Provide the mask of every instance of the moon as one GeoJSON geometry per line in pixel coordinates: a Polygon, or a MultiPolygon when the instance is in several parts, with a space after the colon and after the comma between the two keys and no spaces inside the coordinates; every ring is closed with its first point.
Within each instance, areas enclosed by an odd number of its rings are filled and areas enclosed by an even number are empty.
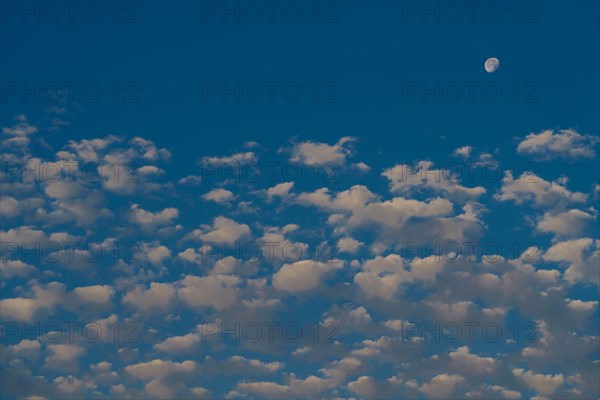
{"type": "Polygon", "coordinates": [[[484,66],[486,71],[489,73],[493,73],[494,72],[498,69],[500,65],[500,61],[496,58],[492,57],[493,58],[488,58],[485,62],[484,66]]]}

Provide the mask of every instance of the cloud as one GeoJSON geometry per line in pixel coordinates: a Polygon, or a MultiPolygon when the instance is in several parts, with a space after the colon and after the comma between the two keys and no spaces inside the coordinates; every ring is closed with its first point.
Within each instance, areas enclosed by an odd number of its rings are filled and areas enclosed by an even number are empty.
{"type": "Polygon", "coordinates": [[[454,374],[448,374],[444,373],[436,376],[432,378],[429,382],[422,385],[419,388],[420,391],[430,396],[438,398],[448,398],[454,391],[457,386],[465,382],[465,380],[462,376],[454,374]]]}
{"type": "Polygon", "coordinates": [[[174,219],[179,217],[179,213],[178,209],[172,207],[166,208],[161,211],[155,213],[139,208],[139,204],[133,204],[130,208],[130,221],[146,228],[153,228],[159,226],[172,224],[174,219]]]}
{"type": "Polygon", "coordinates": [[[495,194],[494,198],[500,201],[513,201],[518,204],[531,203],[536,207],[544,207],[555,206],[559,204],[582,203],[587,200],[587,196],[583,193],[569,191],[564,185],[564,180],[559,180],[551,182],[545,180],[532,173],[528,172],[523,173],[519,178],[515,180],[511,171],[506,171],[502,182],[502,186],[499,193],[495,194]]]}
{"type": "Polygon", "coordinates": [[[154,345],[154,349],[167,353],[172,354],[185,353],[193,350],[195,346],[197,346],[200,340],[200,335],[195,333],[191,333],[183,336],[176,336],[168,338],[161,342],[154,345]]]}
{"type": "Polygon", "coordinates": [[[109,303],[115,291],[111,286],[105,285],[95,285],[91,286],[83,287],[78,287],[74,289],[74,293],[78,300],[84,303],[103,305],[109,303]]]}
{"type": "Polygon", "coordinates": [[[453,155],[458,157],[459,156],[463,158],[468,159],[473,151],[473,147],[471,146],[463,146],[458,148],[457,148],[453,151],[453,155]]]}
{"type": "Polygon", "coordinates": [[[346,160],[351,154],[350,150],[343,145],[355,141],[356,139],[352,137],[342,137],[335,145],[329,145],[324,143],[308,141],[297,144],[293,147],[291,154],[290,161],[302,163],[306,165],[322,165],[330,163],[337,164],[344,164],[346,160]]]}
{"type": "Polygon", "coordinates": [[[326,263],[309,260],[302,260],[289,264],[284,264],[273,276],[273,286],[280,290],[291,292],[298,292],[310,290],[316,288],[320,283],[323,275],[341,267],[338,263],[326,263]]]}
{"type": "Polygon", "coordinates": [[[54,344],[46,346],[49,353],[51,354],[45,359],[45,366],[51,369],[67,371],[74,371],[78,369],[78,359],[83,356],[86,352],[85,348],[74,344],[54,344]]]}
{"type": "Polygon", "coordinates": [[[131,376],[147,382],[144,388],[145,392],[153,397],[164,398],[173,398],[178,391],[181,391],[182,387],[181,380],[191,376],[197,368],[197,363],[193,361],[187,360],[180,363],[158,359],[154,360],[127,366],[124,370],[131,376]]]}
{"type": "Polygon", "coordinates": [[[590,223],[596,219],[596,215],[587,213],[578,209],[571,209],[570,211],[554,214],[548,212],[537,222],[537,229],[541,232],[548,232],[560,237],[566,236],[568,237],[579,236],[587,228],[590,223]]]}
{"type": "Polygon", "coordinates": [[[208,164],[219,164],[226,165],[237,164],[252,163],[256,161],[255,153],[251,152],[245,152],[243,153],[235,153],[230,156],[214,157],[216,156],[202,158],[202,162],[208,164]]]}
{"type": "Polygon", "coordinates": [[[571,129],[566,129],[557,131],[551,130],[546,130],[539,133],[531,133],[522,141],[518,145],[517,150],[519,153],[537,156],[542,159],[563,158],[569,158],[573,159],[582,158],[591,158],[595,157],[595,151],[594,147],[600,142],[600,138],[590,135],[582,135],[571,129]]]}
{"type": "Polygon", "coordinates": [[[553,395],[559,387],[563,384],[564,380],[563,374],[549,375],[537,374],[532,371],[526,371],[521,368],[511,370],[513,375],[523,381],[526,385],[535,390],[540,394],[545,395],[553,395]]]}
{"type": "Polygon", "coordinates": [[[197,230],[193,232],[202,240],[206,242],[225,243],[234,243],[241,238],[250,234],[250,229],[248,225],[236,223],[234,220],[221,216],[214,219],[212,227],[206,226],[201,230],[197,230]]]}
{"type": "Polygon", "coordinates": [[[497,363],[492,357],[480,357],[475,354],[471,354],[467,346],[462,346],[449,354],[452,364],[458,369],[469,374],[489,374],[493,372],[496,367],[497,363]]]}
{"type": "Polygon", "coordinates": [[[231,191],[221,188],[217,188],[203,195],[202,194],[202,198],[207,201],[213,201],[217,203],[226,203],[231,201],[235,199],[234,195],[231,191]]]}
{"type": "Polygon", "coordinates": [[[568,282],[572,283],[583,282],[591,282],[599,285],[599,275],[598,266],[600,263],[600,240],[594,240],[590,238],[580,238],[556,243],[545,252],[542,256],[544,260],[557,262],[566,264],[568,266],[564,274],[564,279],[568,282]]]}
{"type": "Polygon", "coordinates": [[[358,249],[361,246],[365,244],[352,238],[342,238],[337,241],[337,246],[340,252],[342,252],[355,253],[358,249]]]}
{"type": "Polygon", "coordinates": [[[170,304],[176,293],[171,284],[165,283],[160,283],[152,282],[147,290],[140,287],[135,288],[123,297],[123,302],[132,305],[140,311],[145,312],[163,312],[169,308],[170,304]]]}
{"type": "Polygon", "coordinates": [[[440,193],[445,194],[454,199],[460,201],[465,201],[471,198],[476,198],[486,193],[486,189],[482,187],[475,187],[471,188],[462,186],[458,183],[460,177],[449,170],[437,169],[432,169],[433,163],[426,161],[420,161],[415,168],[405,164],[399,164],[390,169],[386,169],[381,175],[385,177],[390,181],[389,186],[392,193],[408,194],[428,190],[434,193],[440,193]]]}
{"type": "Polygon", "coordinates": [[[26,322],[32,321],[39,311],[47,310],[51,310],[62,303],[66,296],[64,284],[57,282],[51,282],[45,285],[34,284],[32,288],[33,298],[24,298],[20,297],[14,298],[5,298],[0,301],[0,308],[5,319],[26,322]]]}
{"type": "Polygon", "coordinates": [[[363,265],[360,272],[355,275],[354,281],[358,286],[368,297],[389,300],[393,299],[400,290],[402,285],[414,282],[435,282],[436,276],[444,269],[445,263],[434,256],[423,258],[415,258],[408,263],[399,255],[395,254],[391,254],[385,257],[377,256],[373,259],[367,260],[363,265]]]}
{"type": "Polygon", "coordinates": [[[32,125],[27,122],[27,118],[25,114],[22,114],[15,117],[19,122],[10,127],[3,127],[2,132],[7,135],[21,137],[26,137],[34,134],[38,132],[38,128],[32,125]]]}
{"type": "Polygon", "coordinates": [[[294,185],[294,182],[283,182],[272,187],[267,190],[267,195],[269,199],[270,199],[276,196],[283,197],[287,196],[294,185]]]}
{"type": "Polygon", "coordinates": [[[188,275],[181,281],[182,287],[178,289],[178,296],[189,306],[194,308],[206,306],[211,306],[218,310],[229,309],[238,303],[238,287],[242,283],[239,277],[231,275],[219,274],[218,275],[203,277],[188,275]]]}
{"type": "Polygon", "coordinates": [[[245,382],[236,384],[236,390],[244,392],[252,393],[267,398],[285,398],[289,397],[290,393],[290,388],[286,386],[277,384],[273,382],[245,382]]]}
{"type": "Polygon", "coordinates": [[[3,279],[9,279],[15,277],[25,277],[31,274],[37,270],[34,266],[23,262],[19,260],[0,260],[0,269],[3,279]]]}

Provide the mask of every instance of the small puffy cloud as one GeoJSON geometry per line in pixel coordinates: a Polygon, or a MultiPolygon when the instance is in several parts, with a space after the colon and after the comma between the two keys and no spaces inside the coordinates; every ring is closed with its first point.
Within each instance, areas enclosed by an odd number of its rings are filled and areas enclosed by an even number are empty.
{"type": "Polygon", "coordinates": [[[401,389],[402,381],[395,376],[384,380],[378,380],[369,376],[361,376],[354,381],[348,383],[347,387],[351,391],[366,399],[373,398],[392,398],[397,397],[401,389]]]}
{"type": "Polygon", "coordinates": [[[221,188],[217,188],[203,195],[202,194],[202,198],[207,201],[213,201],[217,203],[226,203],[231,201],[235,199],[234,195],[231,191],[221,188]]]}
{"type": "Polygon", "coordinates": [[[337,246],[340,252],[342,252],[355,253],[358,249],[361,246],[365,244],[352,238],[342,238],[337,241],[337,246]]]}
{"type": "Polygon", "coordinates": [[[212,157],[204,157],[202,160],[203,163],[208,164],[216,164],[225,165],[236,164],[251,163],[256,161],[255,153],[251,152],[245,152],[243,153],[235,153],[230,156],[212,157]]]}
{"type": "Polygon", "coordinates": [[[143,227],[150,227],[148,228],[159,226],[172,224],[173,220],[179,216],[179,211],[175,208],[166,208],[161,211],[154,213],[140,208],[138,204],[133,204],[130,209],[130,220],[135,223],[143,227]]]}
{"type": "Polygon", "coordinates": [[[32,125],[27,122],[27,118],[25,114],[21,114],[15,117],[19,122],[10,127],[3,127],[2,131],[4,134],[12,136],[25,137],[32,135],[38,132],[38,128],[32,125]]]}
{"type": "Polygon", "coordinates": [[[438,274],[444,269],[445,263],[441,261],[434,256],[423,258],[413,258],[408,265],[398,254],[391,254],[385,257],[378,256],[373,259],[367,260],[362,267],[362,270],[355,275],[354,281],[367,297],[387,300],[391,300],[401,288],[403,284],[415,282],[434,282],[438,274]]]}
{"type": "Polygon", "coordinates": [[[460,370],[472,374],[478,374],[482,373],[487,374],[493,372],[496,366],[496,361],[490,357],[479,357],[478,355],[470,353],[468,346],[462,346],[449,354],[452,364],[460,370]]]}
{"type": "Polygon", "coordinates": [[[45,360],[45,366],[52,369],[63,370],[68,371],[77,369],[78,358],[86,354],[85,348],[74,344],[55,344],[46,346],[50,354],[45,360]]]}
{"type": "Polygon", "coordinates": [[[31,320],[38,311],[43,309],[50,310],[64,301],[65,295],[65,286],[58,282],[51,282],[44,286],[34,285],[33,290],[34,298],[24,298],[20,297],[14,298],[5,298],[0,301],[0,306],[3,318],[10,320],[14,320],[26,322],[31,320]]]}
{"type": "Polygon", "coordinates": [[[152,165],[147,165],[141,167],[137,169],[137,173],[143,175],[159,175],[164,173],[164,170],[152,165]]]}
{"type": "Polygon", "coordinates": [[[66,394],[72,395],[87,389],[96,389],[96,386],[93,382],[81,380],[71,375],[67,376],[63,376],[55,378],[54,383],[59,391],[66,394]]]}
{"type": "Polygon", "coordinates": [[[354,163],[352,166],[357,169],[365,173],[371,171],[371,167],[365,163],[364,162],[360,162],[358,163],[354,163]]]}
{"type": "Polygon", "coordinates": [[[138,287],[126,294],[123,298],[124,303],[133,305],[134,307],[143,312],[158,311],[164,311],[168,309],[172,300],[175,295],[175,290],[170,283],[160,283],[152,282],[148,290],[138,287]]]}
{"type": "Polygon", "coordinates": [[[453,155],[457,157],[461,157],[466,159],[470,157],[472,150],[473,152],[473,148],[474,147],[466,145],[468,146],[463,146],[458,148],[453,151],[453,155]]]}
{"type": "Polygon", "coordinates": [[[258,395],[265,398],[288,398],[291,393],[289,387],[271,382],[241,382],[236,385],[236,390],[253,394],[258,395]]]}
{"type": "Polygon", "coordinates": [[[147,382],[144,388],[145,392],[152,397],[163,398],[174,398],[177,392],[182,389],[182,381],[187,377],[191,377],[198,366],[196,362],[188,360],[179,363],[175,362],[158,359],[154,360],[127,366],[125,370],[130,376],[147,382]]]}
{"type": "Polygon", "coordinates": [[[580,238],[578,239],[570,240],[556,243],[545,252],[542,257],[547,261],[553,261],[566,264],[568,266],[564,274],[564,279],[568,282],[572,283],[583,282],[591,282],[599,285],[599,275],[598,266],[600,263],[600,240],[594,240],[590,238],[580,238]]]}
{"type": "Polygon", "coordinates": [[[182,178],[177,182],[180,184],[185,185],[189,185],[193,186],[198,185],[202,182],[202,178],[199,176],[193,175],[189,175],[187,176],[182,178]]]}
{"type": "Polygon", "coordinates": [[[20,214],[19,201],[12,197],[8,196],[4,196],[0,198],[0,216],[7,217],[14,217],[20,214]]]}
{"type": "Polygon", "coordinates": [[[254,373],[254,374],[273,373],[281,370],[285,367],[284,363],[276,361],[270,362],[266,362],[256,359],[249,359],[245,357],[237,355],[235,355],[223,360],[216,360],[210,357],[207,357],[203,366],[212,373],[220,374],[235,372],[235,373],[244,375],[254,373]]]}
{"type": "Polygon", "coordinates": [[[516,180],[511,171],[506,171],[502,182],[502,186],[499,193],[495,194],[494,198],[500,201],[513,201],[518,204],[522,204],[526,202],[530,202],[537,207],[547,207],[559,204],[581,203],[585,202],[587,198],[586,194],[578,192],[570,192],[564,185],[564,180],[559,180],[550,182],[543,179],[530,172],[525,172],[516,180]]]}
{"type": "Polygon", "coordinates": [[[552,233],[558,236],[577,236],[581,234],[590,223],[596,219],[595,215],[587,213],[578,209],[573,209],[566,212],[558,213],[559,214],[549,212],[544,214],[543,218],[540,219],[537,224],[537,229],[541,232],[547,232],[552,233]]]}
{"type": "Polygon", "coordinates": [[[179,372],[192,372],[197,366],[194,361],[184,361],[180,363],[175,363],[171,361],[167,361],[156,359],[151,361],[132,365],[125,367],[125,371],[132,376],[142,380],[164,378],[172,374],[179,372]]]}
{"type": "Polygon", "coordinates": [[[3,279],[7,279],[15,277],[25,277],[33,273],[36,269],[34,266],[23,262],[19,260],[0,260],[0,271],[3,279]]]}
{"type": "Polygon", "coordinates": [[[598,304],[598,301],[586,301],[566,299],[567,307],[568,307],[572,310],[582,312],[587,312],[592,311],[597,308],[598,304]]]}
{"type": "Polygon", "coordinates": [[[294,182],[284,182],[276,185],[268,189],[267,190],[267,195],[269,199],[274,198],[272,197],[278,196],[282,197],[287,196],[294,185],[294,182]]]}
{"type": "Polygon", "coordinates": [[[523,369],[520,368],[512,370],[513,375],[521,380],[529,387],[535,390],[542,395],[553,395],[559,387],[563,384],[564,378],[563,374],[552,375],[548,374],[537,374],[532,371],[526,371],[523,369]]]}
{"type": "Polygon", "coordinates": [[[330,163],[339,164],[344,164],[347,158],[350,154],[350,150],[343,145],[355,141],[356,139],[352,137],[342,137],[335,145],[329,145],[324,143],[308,141],[297,144],[293,147],[290,159],[291,161],[298,162],[308,165],[321,165],[330,163]]]}
{"type": "Polygon", "coordinates": [[[439,398],[448,398],[454,391],[457,386],[465,382],[464,377],[454,374],[448,374],[444,373],[436,376],[432,378],[429,382],[424,384],[419,387],[419,390],[429,396],[439,398]]]}
{"type": "Polygon", "coordinates": [[[103,305],[109,303],[111,299],[115,292],[111,286],[105,285],[94,285],[92,286],[82,287],[78,287],[74,289],[74,293],[77,299],[83,303],[103,305]]]}
{"type": "Polygon", "coordinates": [[[273,276],[273,283],[274,287],[280,290],[291,292],[295,292],[306,291],[315,288],[319,285],[323,275],[340,267],[340,263],[330,263],[318,262],[310,260],[302,260],[289,264],[284,264],[273,276]]]}
{"type": "Polygon", "coordinates": [[[440,169],[432,169],[433,163],[421,160],[415,168],[409,165],[403,164],[399,164],[391,168],[384,171],[381,175],[389,179],[390,192],[405,194],[422,191],[427,189],[437,193],[443,193],[461,201],[465,201],[470,198],[475,198],[486,193],[485,187],[475,187],[471,188],[463,186],[459,184],[459,177],[453,175],[452,171],[440,169]]]}
{"type": "Polygon", "coordinates": [[[176,336],[165,339],[163,342],[157,343],[154,347],[155,349],[165,353],[174,354],[187,352],[191,350],[199,343],[200,339],[200,335],[195,333],[191,333],[183,336],[176,336]]]}
{"type": "Polygon", "coordinates": [[[230,308],[238,303],[238,288],[241,283],[240,278],[230,275],[219,274],[213,276],[201,277],[189,275],[184,278],[181,282],[182,286],[178,291],[178,295],[181,300],[192,308],[211,306],[218,310],[222,310],[230,308]]]}
{"type": "Polygon", "coordinates": [[[594,147],[600,142],[600,137],[589,135],[583,135],[571,129],[566,129],[557,131],[552,130],[548,130],[538,133],[531,133],[522,141],[518,144],[517,151],[522,154],[527,154],[536,156],[542,159],[563,158],[569,158],[573,159],[580,158],[592,158],[596,155],[594,147]]]}
{"type": "Polygon", "coordinates": [[[224,217],[215,217],[212,227],[205,227],[204,231],[194,231],[195,234],[202,240],[206,242],[227,243],[234,243],[242,237],[250,234],[250,229],[248,225],[236,223],[234,220],[224,217]]]}

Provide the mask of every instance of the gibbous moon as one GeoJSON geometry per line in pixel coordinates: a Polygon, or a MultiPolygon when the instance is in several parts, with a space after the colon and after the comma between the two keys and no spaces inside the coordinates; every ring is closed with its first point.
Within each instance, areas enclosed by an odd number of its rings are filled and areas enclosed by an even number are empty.
{"type": "Polygon", "coordinates": [[[492,58],[494,57],[487,59],[484,66],[486,71],[489,73],[493,73],[494,72],[499,68],[500,62],[497,58],[492,58]]]}

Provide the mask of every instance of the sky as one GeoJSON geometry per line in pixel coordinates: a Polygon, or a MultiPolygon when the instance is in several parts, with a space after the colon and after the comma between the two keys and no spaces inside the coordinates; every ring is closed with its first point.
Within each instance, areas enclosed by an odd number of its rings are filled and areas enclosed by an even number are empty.
{"type": "Polygon", "coordinates": [[[349,398],[476,398],[497,399],[598,398],[600,365],[598,293],[600,266],[600,158],[599,3],[595,1],[172,1],[6,1],[0,3],[0,298],[1,398],[70,398],[349,398]],[[501,61],[496,72],[486,72],[483,63],[493,56],[501,61]]]}

